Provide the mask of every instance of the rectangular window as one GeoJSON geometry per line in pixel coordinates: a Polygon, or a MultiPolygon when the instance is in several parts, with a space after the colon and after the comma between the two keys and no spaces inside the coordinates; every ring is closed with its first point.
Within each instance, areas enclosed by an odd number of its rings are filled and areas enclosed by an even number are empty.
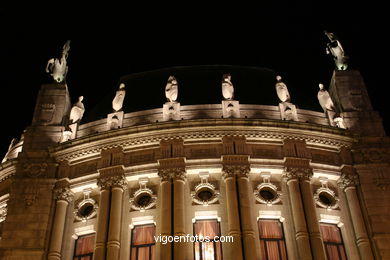
{"type": "Polygon", "coordinates": [[[321,232],[325,248],[327,254],[327,258],[330,260],[345,260],[347,259],[341,234],[340,229],[334,224],[330,224],[320,223],[321,232]]]}
{"type": "Polygon", "coordinates": [[[73,260],[92,260],[93,256],[94,249],[95,235],[96,234],[91,234],[89,235],[79,236],[75,243],[75,248],[73,260]]]}
{"type": "Polygon", "coordinates": [[[282,223],[278,220],[274,219],[259,219],[258,224],[260,239],[261,247],[262,259],[269,260],[288,260],[287,255],[285,243],[285,240],[282,223]]]}
{"type": "Polygon", "coordinates": [[[194,224],[194,235],[205,238],[207,236],[210,241],[208,242],[203,241],[195,242],[194,246],[195,260],[222,260],[222,253],[221,242],[219,241],[220,233],[220,223],[215,219],[211,220],[197,220],[194,224]],[[213,240],[217,237],[217,242],[213,240]]]}
{"type": "Polygon", "coordinates": [[[154,260],[155,242],[154,238],[155,234],[155,224],[148,224],[146,225],[140,225],[136,226],[132,229],[131,244],[130,253],[131,251],[130,260],[154,260]]]}

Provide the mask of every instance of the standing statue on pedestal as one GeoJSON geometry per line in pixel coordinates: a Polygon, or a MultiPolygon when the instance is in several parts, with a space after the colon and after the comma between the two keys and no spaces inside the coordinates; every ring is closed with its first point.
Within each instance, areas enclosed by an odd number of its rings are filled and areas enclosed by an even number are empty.
{"type": "Polygon", "coordinates": [[[275,86],[278,98],[279,98],[281,102],[290,102],[290,97],[288,89],[285,83],[282,82],[282,77],[278,75],[276,78],[277,80],[277,82],[275,86]]]}
{"type": "Polygon", "coordinates": [[[233,85],[231,81],[231,75],[229,74],[224,74],[222,80],[222,94],[225,100],[233,100],[234,94],[234,89],[233,85]]]}
{"type": "Polygon", "coordinates": [[[84,105],[82,102],[83,98],[83,96],[81,96],[78,98],[78,102],[75,103],[72,108],[70,114],[70,124],[79,123],[82,118],[85,110],[84,105]]]}
{"type": "Polygon", "coordinates": [[[121,83],[118,90],[117,89],[116,94],[112,102],[112,107],[115,112],[117,112],[121,110],[123,105],[124,100],[126,92],[125,88],[125,84],[121,83]]]}
{"type": "Polygon", "coordinates": [[[175,77],[174,76],[170,76],[168,79],[165,90],[165,94],[168,101],[171,102],[176,102],[178,95],[178,83],[175,77]]]}
{"type": "Polygon", "coordinates": [[[320,104],[324,111],[324,112],[329,111],[335,111],[335,108],[332,100],[327,90],[324,89],[324,85],[320,83],[319,86],[319,90],[317,96],[320,104]]]}
{"type": "Polygon", "coordinates": [[[63,49],[62,56],[60,60],[56,58],[56,59],[53,58],[48,61],[46,68],[46,72],[52,74],[50,74],[56,82],[60,83],[64,81],[65,80],[68,69],[67,62],[68,53],[70,48],[70,41],[67,41],[63,47],[63,49]]]}
{"type": "Polygon", "coordinates": [[[333,56],[337,70],[346,70],[348,66],[348,58],[349,57],[345,56],[344,50],[340,42],[339,42],[334,34],[326,31],[324,31],[325,35],[327,36],[330,41],[327,45],[326,52],[327,54],[331,54],[333,56]]]}

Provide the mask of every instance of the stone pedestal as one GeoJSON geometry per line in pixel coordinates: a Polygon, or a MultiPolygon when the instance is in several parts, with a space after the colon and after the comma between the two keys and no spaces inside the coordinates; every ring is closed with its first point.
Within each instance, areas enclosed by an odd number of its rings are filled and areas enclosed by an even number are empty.
{"type": "Polygon", "coordinates": [[[116,129],[120,128],[123,126],[123,122],[124,112],[122,111],[117,112],[111,113],[107,115],[107,130],[116,129]]]}
{"type": "Polygon", "coordinates": [[[166,102],[163,106],[163,121],[174,120],[181,120],[180,113],[180,103],[176,102],[166,102]]]}
{"type": "Polygon", "coordinates": [[[298,119],[296,107],[294,104],[287,102],[281,102],[280,104],[279,102],[279,107],[281,115],[281,119],[283,120],[292,121],[298,121],[298,119]]]}
{"type": "Polygon", "coordinates": [[[223,100],[222,103],[222,112],[223,118],[240,118],[240,114],[239,101],[231,100],[223,100]]]}

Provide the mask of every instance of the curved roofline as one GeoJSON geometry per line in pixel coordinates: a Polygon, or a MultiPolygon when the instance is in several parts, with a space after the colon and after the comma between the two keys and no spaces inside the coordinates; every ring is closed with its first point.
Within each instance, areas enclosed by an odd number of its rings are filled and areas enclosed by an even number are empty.
{"type": "Polygon", "coordinates": [[[147,76],[148,74],[166,72],[172,70],[183,70],[201,68],[201,69],[222,68],[226,67],[227,68],[242,69],[267,71],[271,73],[277,74],[274,70],[267,68],[263,67],[247,66],[236,65],[218,64],[213,64],[211,65],[198,65],[178,66],[168,67],[164,68],[146,71],[129,74],[121,77],[119,81],[119,82],[144,76],[147,76]]]}

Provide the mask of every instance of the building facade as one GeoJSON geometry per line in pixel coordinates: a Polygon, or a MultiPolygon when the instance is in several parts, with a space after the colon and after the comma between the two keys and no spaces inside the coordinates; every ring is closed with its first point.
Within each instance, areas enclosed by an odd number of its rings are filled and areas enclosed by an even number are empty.
{"type": "Polygon", "coordinates": [[[175,82],[171,79],[166,88],[167,102],[160,108],[125,114],[122,106],[126,91],[123,86],[119,88],[113,101],[113,111],[103,119],[80,124],[84,111],[81,99],[72,107],[67,85],[61,80],[42,86],[38,96],[32,123],[19,141],[14,141],[0,166],[0,259],[111,259],[247,259],[390,259],[389,197],[390,183],[390,142],[383,129],[381,119],[372,107],[360,72],[351,70],[337,71],[333,72],[329,93],[331,99],[326,99],[326,93],[319,91],[319,100],[325,112],[319,112],[299,109],[290,101],[287,86],[278,78],[276,89],[280,102],[277,106],[241,104],[233,98],[233,86],[228,76],[222,83],[224,100],[219,104],[181,106],[175,95],[175,82]],[[185,238],[192,236],[210,237],[210,241],[202,240],[168,241],[173,236],[185,238]]]}

